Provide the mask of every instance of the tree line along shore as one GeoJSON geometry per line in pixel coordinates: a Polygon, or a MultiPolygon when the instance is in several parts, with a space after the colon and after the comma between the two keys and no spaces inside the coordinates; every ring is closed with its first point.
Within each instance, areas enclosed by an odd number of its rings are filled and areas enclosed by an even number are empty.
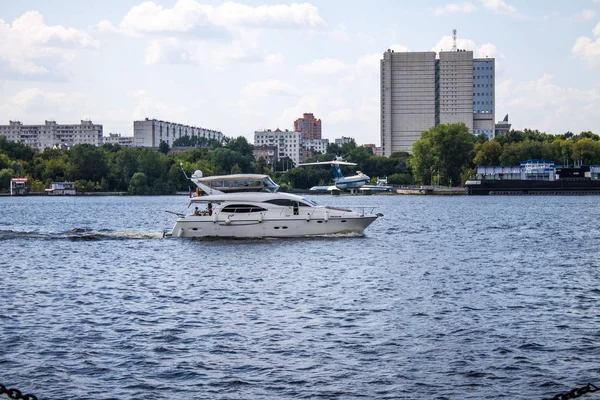
{"type": "MultiPolygon", "coordinates": [[[[269,174],[284,190],[303,189],[331,184],[332,172],[326,167],[297,167],[287,158],[281,159],[271,166],[262,158],[256,160],[253,155],[253,147],[243,136],[235,138],[227,138],[222,142],[211,140],[193,140],[185,137],[175,142],[173,146],[186,146],[187,150],[174,152],[163,142],[158,149],[122,147],[114,144],[105,144],[100,147],[85,144],[77,145],[67,150],[47,149],[41,152],[22,143],[9,141],[4,137],[0,137],[0,192],[8,192],[11,178],[27,177],[30,192],[42,192],[53,182],[74,181],[77,191],[89,193],[119,192],[135,195],[158,194],[171,194],[190,190],[190,184],[181,171],[180,162],[187,174],[200,169],[205,176],[244,173],[269,174]]],[[[328,161],[341,156],[344,160],[358,164],[356,168],[372,178],[373,182],[379,177],[387,177],[389,185],[428,185],[433,183],[448,186],[460,186],[473,175],[475,166],[512,166],[526,160],[547,160],[559,165],[579,164],[590,165],[600,164],[600,136],[588,131],[579,134],[567,133],[554,135],[534,130],[512,130],[491,140],[484,136],[472,136],[465,124],[441,124],[422,133],[420,138],[412,145],[412,153],[402,152],[394,153],[389,157],[375,156],[370,148],[359,146],[352,142],[341,145],[330,144],[325,154],[317,154],[305,162],[328,161]]],[[[342,167],[343,174],[353,173],[352,167],[342,167]]]]}

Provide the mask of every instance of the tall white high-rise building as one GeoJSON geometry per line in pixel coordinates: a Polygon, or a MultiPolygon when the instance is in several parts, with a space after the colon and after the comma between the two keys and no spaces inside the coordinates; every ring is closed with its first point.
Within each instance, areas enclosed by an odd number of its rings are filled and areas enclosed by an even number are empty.
{"type": "Polygon", "coordinates": [[[421,133],[440,123],[464,123],[474,135],[484,134],[491,138],[494,134],[495,94],[495,63],[493,58],[474,59],[472,51],[461,50],[441,52],[436,59],[436,52],[396,52],[389,50],[384,53],[381,63],[381,124],[380,129],[382,153],[386,156],[399,151],[411,152],[413,143],[420,138],[421,133]]]}
{"type": "Polygon", "coordinates": [[[412,144],[419,138],[422,131],[436,125],[436,52],[396,52],[388,50],[381,61],[381,145],[384,155],[388,156],[395,152],[406,151],[411,151],[412,144]]]}

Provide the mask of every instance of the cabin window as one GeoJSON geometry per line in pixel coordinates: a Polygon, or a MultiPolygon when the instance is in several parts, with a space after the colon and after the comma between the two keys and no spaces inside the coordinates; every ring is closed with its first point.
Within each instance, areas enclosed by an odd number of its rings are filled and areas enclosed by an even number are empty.
{"type": "Polygon", "coordinates": [[[223,208],[222,208],[221,212],[230,213],[243,213],[262,212],[267,210],[259,206],[254,205],[242,204],[231,204],[233,205],[228,205],[223,208]]]}
{"type": "Polygon", "coordinates": [[[293,206],[297,204],[297,202],[293,200],[287,199],[272,199],[274,200],[269,200],[264,202],[267,203],[282,206],[293,206]]]}

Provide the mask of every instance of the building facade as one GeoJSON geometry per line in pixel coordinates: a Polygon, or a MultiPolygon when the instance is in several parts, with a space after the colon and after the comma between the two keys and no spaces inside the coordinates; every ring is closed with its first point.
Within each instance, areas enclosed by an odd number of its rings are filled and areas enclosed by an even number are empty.
{"type": "Polygon", "coordinates": [[[477,135],[484,134],[491,140],[495,135],[495,58],[473,59],[473,134],[477,135]]]}
{"type": "Polygon", "coordinates": [[[511,123],[509,121],[509,117],[507,113],[506,115],[502,121],[498,121],[495,125],[495,135],[505,135],[509,132],[511,127],[511,123]]]}
{"type": "Polygon", "coordinates": [[[396,52],[389,50],[384,55],[380,65],[381,95],[381,119],[380,123],[381,143],[384,155],[388,156],[395,152],[406,151],[411,151],[412,143],[419,139],[421,132],[436,125],[436,52],[396,52]]]}
{"type": "Polygon", "coordinates": [[[273,146],[277,147],[277,159],[281,159],[287,157],[291,159],[296,166],[300,161],[301,148],[300,143],[301,132],[277,129],[273,131],[271,130],[255,131],[254,136],[254,145],[259,147],[268,146],[273,146]]]}
{"type": "Polygon", "coordinates": [[[315,119],[313,113],[304,113],[302,118],[300,118],[294,121],[294,130],[301,133],[301,139],[308,140],[321,139],[322,131],[322,124],[320,119],[315,119]]]}
{"type": "Polygon", "coordinates": [[[337,138],[334,140],[336,145],[338,146],[342,146],[343,144],[350,143],[353,141],[355,141],[355,139],[351,137],[347,137],[343,136],[341,138],[337,138]]]}
{"type": "Polygon", "coordinates": [[[120,134],[114,133],[110,133],[109,136],[103,136],[103,143],[113,144],[117,144],[123,147],[133,147],[134,145],[134,137],[132,136],[123,136],[120,134]]]}
{"type": "Polygon", "coordinates": [[[301,151],[301,155],[300,159],[303,163],[305,160],[318,154],[324,154],[327,152],[327,148],[329,144],[329,139],[301,139],[300,142],[301,151]]]}
{"type": "Polygon", "coordinates": [[[454,51],[440,52],[437,62],[437,72],[438,78],[436,87],[438,103],[438,112],[436,116],[436,124],[463,123],[468,127],[470,131],[473,131],[473,89],[473,61],[472,52],[460,51],[454,51]]]}
{"type": "Polygon", "coordinates": [[[388,156],[397,151],[411,152],[413,143],[420,138],[421,133],[441,123],[464,123],[474,135],[485,134],[492,139],[494,135],[495,94],[495,62],[494,58],[474,59],[473,52],[463,50],[440,52],[437,58],[435,52],[396,52],[389,50],[384,53],[380,66],[381,114],[380,125],[381,146],[383,155],[388,156]]]}
{"type": "Polygon", "coordinates": [[[137,147],[158,147],[162,141],[166,142],[171,148],[175,140],[185,136],[193,137],[195,136],[222,141],[224,136],[222,132],[214,130],[159,120],[146,118],[146,120],[134,121],[133,125],[134,133],[134,145],[137,147]]]}
{"type": "Polygon", "coordinates": [[[274,145],[270,146],[266,145],[264,146],[255,146],[253,150],[253,155],[256,160],[262,157],[266,162],[269,168],[273,169],[278,160],[277,156],[278,152],[277,146],[274,145]]]}
{"type": "Polygon", "coordinates": [[[100,146],[103,142],[102,135],[103,129],[103,125],[95,124],[91,121],[82,120],[80,124],[57,124],[56,121],[48,120],[42,125],[25,125],[19,121],[10,121],[8,125],[0,125],[0,136],[4,136],[8,140],[22,143],[42,151],[46,148],[61,147],[72,147],[78,144],[91,144],[95,146],[100,146]]]}

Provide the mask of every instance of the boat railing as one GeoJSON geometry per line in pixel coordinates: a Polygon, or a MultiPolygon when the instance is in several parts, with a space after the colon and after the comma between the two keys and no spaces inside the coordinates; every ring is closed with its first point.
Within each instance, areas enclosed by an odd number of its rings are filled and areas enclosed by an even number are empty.
{"type": "Polygon", "coordinates": [[[356,206],[352,208],[354,208],[356,209],[359,215],[364,216],[368,214],[375,214],[375,212],[374,212],[376,207],[372,206],[356,206]]]}
{"type": "Polygon", "coordinates": [[[348,213],[356,213],[360,215],[361,217],[370,214],[375,214],[374,209],[375,211],[376,206],[352,206],[351,209],[344,208],[330,207],[326,207],[329,209],[333,210],[342,211],[343,212],[342,216],[345,216],[347,212],[348,213]]]}

